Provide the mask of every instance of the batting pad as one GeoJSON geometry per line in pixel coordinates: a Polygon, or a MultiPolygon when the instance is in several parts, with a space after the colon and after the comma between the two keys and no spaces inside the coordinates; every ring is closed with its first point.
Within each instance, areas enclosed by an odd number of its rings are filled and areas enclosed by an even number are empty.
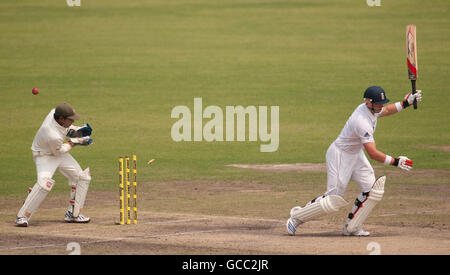
{"type": "Polygon", "coordinates": [[[370,192],[366,201],[365,201],[354,215],[352,220],[348,224],[347,228],[348,232],[355,232],[363,223],[377,203],[382,199],[384,192],[384,187],[386,179],[386,176],[382,176],[376,180],[370,192]]]}
{"type": "Polygon", "coordinates": [[[292,218],[302,222],[302,223],[329,213],[335,212],[348,204],[341,196],[337,195],[329,195],[317,201],[302,208],[299,208],[293,211],[292,218]]]}
{"type": "Polygon", "coordinates": [[[79,180],[76,186],[75,196],[75,200],[72,214],[74,217],[78,217],[84,205],[90,182],[91,181],[90,170],[89,168],[88,168],[81,172],[79,180]]]}
{"type": "MultiPolygon", "coordinates": [[[[19,211],[17,216],[20,217],[27,217],[29,220],[33,214],[38,208],[45,198],[49,192],[49,190],[45,189],[38,183],[36,183],[33,187],[31,191],[28,195],[23,205],[19,211]]],[[[48,179],[48,181],[55,182],[51,179],[48,179]]]]}

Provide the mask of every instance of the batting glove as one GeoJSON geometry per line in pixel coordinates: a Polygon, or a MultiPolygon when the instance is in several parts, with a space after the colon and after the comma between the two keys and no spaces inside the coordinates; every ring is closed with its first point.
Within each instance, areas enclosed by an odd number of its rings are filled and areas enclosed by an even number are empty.
{"type": "Polygon", "coordinates": [[[396,158],[393,164],[393,165],[398,167],[404,170],[410,171],[413,167],[413,161],[408,158],[404,156],[398,156],[400,157],[396,158]]]}
{"type": "Polygon", "coordinates": [[[409,106],[410,105],[412,105],[415,99],[419,102],[423,99],[422,98],[421,90],[417,90],[415,94],[409,93],[405,96],[403,103],[403,108],[405,108],[409,106]]]}

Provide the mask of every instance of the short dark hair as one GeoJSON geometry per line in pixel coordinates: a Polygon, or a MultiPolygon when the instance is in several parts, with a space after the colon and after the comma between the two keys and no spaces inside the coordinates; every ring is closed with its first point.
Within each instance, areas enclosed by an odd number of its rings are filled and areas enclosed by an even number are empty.
{"type": "Polygon", "coordinates": [[[61,117],[65,119],[66,118],[61,115],[59,115],[55,113],[54,114],[53,116],[55,120],[57,120],[61,117]]]}

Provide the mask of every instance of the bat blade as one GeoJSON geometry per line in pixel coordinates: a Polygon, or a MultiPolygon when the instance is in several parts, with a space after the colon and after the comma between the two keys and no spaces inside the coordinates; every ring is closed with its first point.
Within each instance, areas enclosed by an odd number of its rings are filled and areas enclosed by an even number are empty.
{"type": "MultiPolygon", "coordinates": [[[[412,88],[413,95],[416,91],[416,81],[418,77],[418,71],[417,54],[416,31],[416,26],[412,24],[406,27],[406,52],[407,58],[408,78],[411,80],[412,88]]],[[[415,109],[417,109],[417,101],[415,100],[413,104],[415,109]]]]}
{"type": "Polygon", "coordinates": [[[414,80],[416,80],[418,75],[417,57],[416,36],[416,26],[414,25],[408,25],[406,31],[406,51],[407,57],[408,75],[409,79],[414,80]]]}

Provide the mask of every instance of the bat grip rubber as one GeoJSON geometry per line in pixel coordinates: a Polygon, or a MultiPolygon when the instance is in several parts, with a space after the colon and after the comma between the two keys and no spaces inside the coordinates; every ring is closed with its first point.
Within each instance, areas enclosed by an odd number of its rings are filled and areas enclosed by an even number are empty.
{"type": "MultiPolygon", "coordinates": [[[[412,94],[415,94],[416,92],[416,85],[415,80],[411,80],[412,88],[412,94]]],[[[417,101],[418,100],[414,99],[413,104],[414,109],[417,109],[417,101]]]]}

